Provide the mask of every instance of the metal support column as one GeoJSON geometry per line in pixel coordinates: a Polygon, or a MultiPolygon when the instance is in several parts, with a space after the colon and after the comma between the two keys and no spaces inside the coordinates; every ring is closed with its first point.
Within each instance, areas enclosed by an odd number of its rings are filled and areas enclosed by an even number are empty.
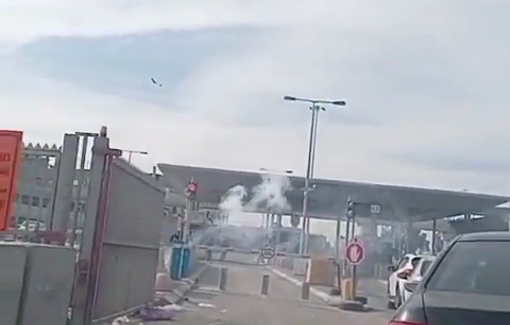
{"type": "Polygon", "coordinates": [[[53,202],[53,215],[51,218],[50,226],[51,230],[62,232],[66,232],[68,228],[69,224],[68,225],[71,210],[72,194],[75,177],[79,141],[79,137],[74,134],[65,134],[62,149],[62,154],[60,158],[58,174],[56,182],[57,184],[53,202]]]}
{"type": "Polygon", "coordinates": [[[82,135],[83,136],[82,140],[81,155],[80,163],[77,178],[77,189],[76,194],[74,198],[74,209],[73,213],[72,222],[70,242],[73,247],[76,240],[76,232],[78,227],[83,227],[78,222],[79,216],[84,213],[82,206],[82,191],[84,187],[85,183],[85,165],[87,157],[88,149],[88,138],[91,136],[97,136],[94,134],[89,134],[85,133],[81,134],[77,133],[78,136],[82,135]]]}
{"type": "Polygon", "coordinates": [[[311,125],[310,129],[309,142],[309,146],[307,164],[307,168],[303,193],[303,211],[302,209],[303,221],[301,234],[300,241],[300,249],[299,251],[301,255],[306,254],[307,244],[307,230],[309,230],[308,207],[310,180],[313,173],[311,169],[314,163],[314,159],[313,155],[314,151],[315,138],[316,132],[315,133],[316,120],[318,113],[317,107],[314,103],[311,108],[312,112],[311,125]]]}
{"type": "Polygon", "coordinates": [[[336,224],[335,241],[335,266],[337,281],[337,288],[340,293],[341,291],[341,284],[342,278],[341,274],[342,272],[340,252],[340,240],[341,222],[341,218],[340,214],[338,215],[337,216],[336,224]]]}
{"type": "Polygon", "coordinates": [[[432,236],[431,251],[432,255],[435,255],[436,251],[437,239],[437,224],[436,219],[433,219],[432,230],[432,236]]]}
{"type": "Polygon", "coordinates": [[[71,325],[88,325],[87,321],[92,318],[92,306],[87,305],[85,301],[91,301],[87,297],[93,284],[90,280],[91,272],[91,262],[94,245],[94,238],[100,203],[101,191],[103,183],[103,176],[106,165],[106,155],[109,149],[109,139],[105,137],[98,137],[94,139],[92,151],[93,152],[89,177],[89,191],[86,202],[85,215],[82,235],[80,248],[77,274],[75,278],[75,283],[72,301],[72,316],[71,325]]]}

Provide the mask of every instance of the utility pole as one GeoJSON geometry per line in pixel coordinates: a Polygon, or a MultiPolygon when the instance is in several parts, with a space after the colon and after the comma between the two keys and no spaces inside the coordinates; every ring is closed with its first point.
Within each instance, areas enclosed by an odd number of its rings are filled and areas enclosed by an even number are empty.
{"type": "MultiPolygon", "coordinates": [[[[345,234],[345,247],[347,248],[355,233],[355,220],[357,213],[357,203],[353,201],[350,195],[347,199],[346,206],[346,214],[347,220],[345,234]]],[[[347,271],[347,262],[344,257],[343,270],[344,275],[346,275],[347,271]]]]}
{"type": "Polygon", "coordinates": [[[180,279],[185,276],[184,271],[185,266],[191,262],[189,261],[185,261],[185,250],[189,249],[189,242],[190,240],[189,235],[190,227],[189,223],[190,223],[189,217],[193,204],[196,199],[196,194],[199,187],[192,177],[189,182],[185,191],[186,197],[186,204],[184,214],[184,220],[181,226],[181,239],[182,243],[179,258],[179,274],[178,278],[180,279]]]}
{"type": "Polygon", "coordinates": [[[317,138],[318,121],[319,111],[325,111],[325,108],[321,104],[329,105],[344,106],[346,105],[346,101],[342,100],[326,100],[301,98],[290,96],[284,96],[284,101],[293,101],[306,102],[311,104],[310,110],[312,111],[311,118],[311,122],[309,138],[308,151],[307,166],[303,194],[302,227],[300,235],[299,252],[302,255],[306,254],[308,246],[308,238],[310,230],[310,223],[308,213],[308,203],[310,187],[310,181],[313,177],[315,158],[317,138]]]}

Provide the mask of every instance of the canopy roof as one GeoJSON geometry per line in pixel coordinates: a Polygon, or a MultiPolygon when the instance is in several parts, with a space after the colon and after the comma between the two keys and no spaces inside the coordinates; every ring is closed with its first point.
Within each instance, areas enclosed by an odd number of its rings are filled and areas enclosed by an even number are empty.
{"type": "MultiPolygon", "coordinates": [[[[316,218],[325,219],[335,219],[338,215],[345,216],[346,202],[349,196],[359,204],[358,213],[359,217],[370,217],[371,205],[380,205],[380,211],[376,216],[382,220],[395,221],[422,221],[468,213],[482,213],[499,205],[508,202],[510,198],[502,196],[419,188],[322,179],[314,179],[311,184],[316,188],[309,194],[309,215],[316,218]]],[[[253,172],[238,171],[209,168],[164,164],[157,165],[162,172],[167,183],[178,193],[183,193],[189,180],[193,178],[198,184],[197,200],[211,204],[218,204],[228,189],[236,185],[242,185],[249,190],[261,182],[261,174],[253,172]]],[[[296,176],[289,176],[293,188],[285,194],[292,208],[287,214],[300,214],[302,209],[304,178],[296,176]]],[[[261,213],[269,212],[261,209],[261,213]]]]}

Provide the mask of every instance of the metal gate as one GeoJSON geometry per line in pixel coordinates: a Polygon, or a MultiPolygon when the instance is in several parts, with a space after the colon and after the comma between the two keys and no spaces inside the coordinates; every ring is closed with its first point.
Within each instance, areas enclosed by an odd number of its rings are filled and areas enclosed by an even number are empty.
{"type": "Polygon", "coordinates": [[[73,324],[81,325],[99,322],[134,309],[153,300],[154,296],[154,288],[160,243],[160,229],[163,216],[165,193],[157,184],[155,179],[120,158],[121,151],[110,148],[108,138],[102,136],[95,138],[90,173],[90,189],[86,205],[86,213],[80,250],[80,258],[77,268],[73,301],[73,324]]]}
{"type": "Polygon", "coordinates": [[[160,242],[160,230],[164,207],[164,192],[155,185],[151,178],[121,159],[113,159],[108,169],[106,177],[109,183],[106,188],[107,192],[103,198],[106,211],[99,263],[99,268],[94,313],[94,318],[101,318],[140,306],[152,300],[154,296],[154,287],[160,242]]]}

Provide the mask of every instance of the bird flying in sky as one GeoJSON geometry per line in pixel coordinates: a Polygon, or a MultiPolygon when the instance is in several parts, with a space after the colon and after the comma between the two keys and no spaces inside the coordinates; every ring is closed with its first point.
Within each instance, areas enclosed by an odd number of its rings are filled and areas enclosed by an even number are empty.
{"type": "Polygon", "coordinates": [[[162,84],[158,82],[153,78],[150,78],[153,84],[158,86],[161,87],[162,87],[162,84]]]}

